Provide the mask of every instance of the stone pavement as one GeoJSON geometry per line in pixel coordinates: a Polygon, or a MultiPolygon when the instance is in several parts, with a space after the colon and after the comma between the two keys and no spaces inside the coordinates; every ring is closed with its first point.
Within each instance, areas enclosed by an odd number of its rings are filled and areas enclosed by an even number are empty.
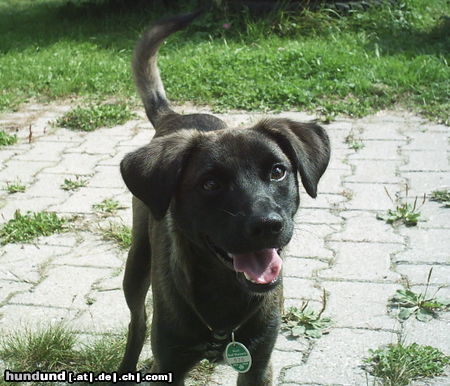
{"type": "MultiPolygon", "coordinates": [[[[426,120],[410,113],[386,111],[361,119],[339,119],[325,126],[333,143],[331,163],[319,186],[319,196],[315,201],[303,193],[294,237],[290,245],[284,267],[286,307],[299,306],[306,300],[313,309],[320,310],[323,304],[323,290],[327,294],[324,314],[335,322],[328,334],[317,340],[290,340],[281,333],[273,355],[276,385],[363,385],[375,383],[360,366],[369,349],[400,340],[435,346],[450,356],[450,313],[444,313],[437,319],[424,323],[411,319],[402,324],[388,311],[387,302],[394,293],[408,283],[417,291],[424,291],[429,270],[433,267],[430,293],[450,282],[450,210],[428,199],[420,210],[424,220],[416,227],[394,227],[376,219],[376,215],[394,207],[385,190],[394,198],[405,196],[405,184],[409,186],[409,200],[450,184],[449,151],[449,128],[426,120]],[[350,148],[345,139],[350,133],[365,145],[358,152],[350,148]]],[[[0,191],[1,222],[9,221],[17,208],[23,212],[47,210],[68,216],[77,215],[76,227],[69,232],[41,238],[30,244],[9,244],[0,248],[0,331],[6,332],[22,326],[36,326],[62,320],[67,321],[88,341],[103,333],[122,331],[128,323],[128,313],[121,290],[121,279],[126,253],[102,238],[98,227],[110,221],[131,223],[130,197],[119,175],[118,164],[124,154],[149,141],[153,133],[150,125],[142,116],[123,125],[84,133],[52,128],[50,122],[71,108],[67,105],[50,104],[46,105],[29,105],[19,112],[0,115],[0,128],[17,128],[18,144],[1,148],[0,188],[18,179],[27,185],[26,192],[9,195],[5,190],[0,191]],[[124,206],[117,215],[106,218],[95,213],[92,206],[106,198],[114,198],[124,206]],[[60,187],[64,180],[79,175],[88,180],[88,184],[77,191],[64,191],[60,187]]],[[[260,118],[259,114],[230,113],[218,114],[232,126],[248,125],[260,118]]],[[[236,376],[228,367],[220,366],[211,382],[215,384],[233,384],[236,376]]],[[[416,384],[450,385],[450,375],[416,384]]],[[[281,115],[300,120],[308,120],[315,117],[291,111],[281,115]]],[[[450,296],[449,287],[440,289],[441,296],[450,296]]],[[[185,107],[185,112],[204,110],[185,107]]]]}

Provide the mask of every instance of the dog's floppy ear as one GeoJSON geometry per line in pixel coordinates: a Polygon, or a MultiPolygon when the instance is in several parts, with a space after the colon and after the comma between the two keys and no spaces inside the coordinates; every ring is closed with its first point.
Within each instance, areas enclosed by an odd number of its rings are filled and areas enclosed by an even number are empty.
{"type": "Polygon", "coordinates": [[[253,129],[261,132],[268,136],[277,143],[289,158],[293,166],[299,171],[302,183],[307,193],[314,198],[317,196],[317,185],[327,166],[330,158],[330,142],[328,136],[322,127],[314,123],[301,123],[286,119],[268,119],[258,123],[253,129]]]}
{"type": "Polygon", "coordinates": [[[154,138],[149,144],[127,154],[121,162],[120,167],[122,177],[129,190],[139,199],[145,203],[149,208],[153,216],[158,220],[162,219],[168,210],[171,200],[175,192],[184,164],[194,145],[194,135],[193,130],[182,130],[173,134],[161,137],[154,138]]]}

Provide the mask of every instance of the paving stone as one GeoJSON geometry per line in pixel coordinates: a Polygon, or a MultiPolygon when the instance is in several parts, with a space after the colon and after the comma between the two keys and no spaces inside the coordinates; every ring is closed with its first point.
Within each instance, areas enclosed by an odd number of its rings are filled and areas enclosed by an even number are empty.
{"type": "Polygon", "coordinates": [[[19,180],[23,183],[28,183],[32,180],[36,173],[45,168],[50,166],[52,162],[46,161],[34,161],[34,162],[14,160],[10,160],[5,168],[0,171],[0,181],[2,185],[7,183],[5,182],[14,182],[19,180]]]}
{"type": "Polygon", "coordinates": [[[392,243],[404,243],[404,238],[396,233],[391,225],[377,219],[375,213],[370,213],[350,211],[341,212],[341,216],[345,218],[345,225],[343,231],[334,233],[330,236],[330,240],[337,241],[348,241],[369,242],[392,243]]]}
{"type": "Polygon", "coordinates": [[[436,265],[410,264],[398,264],[395,271],[407,277],[409,282],[413,285],[422,284],[427,284],[427,279],[431,268],[433,268],[432,274],[430,278],[430,283],[436,285],[449,285],[450,271],[450,261],[448,265],[436,265]]]}
{"type": "Polygon", "coordinates": [[[283,266],[283,272],[284,276],[289,276],[305,278],[311,278],[314,272],[328,267],[328,264],[318,260],[301,258],[288,256],[284,259],[283,266]]]}
{"type": "Polygon", "coordinates": [[[93,291],[89,293],[88,300],[93,302],[80,317],[73,321],[78,331],[94,332],[99,333],[117,332],[126,330],[130,319],[128,308],[126,304],[124,295],[122,290],[113,290],[109,291],[93,291]]]}
{"type": "Polygon", "coordinates": [[[120,141],[120,145],[123,146],[127,146],[131,147],[135,150],[140,147],[148,144],[151,140],[154,134],[154,130],[138,130],[134,136],[130,139],[120,141]]]}
{"type": "Polygon", "coordinates": [[[66,148],[71,145],[66,142],[56,143],[51,143],[39,141],[39,142],[33,144],[31,148],[27,151],[15,157],[16,160],[27,161],[59,161],[61,155],[66,149],[66,148]]]}
{"type": "Polygon", "coordinates": [[[10,150],[5,147],[1,148],[0,149],[0,169],[1,171],[5,167],[5,162],[13,158],[16,159],[23,153],[15,150],[10,150]]]}
{"type": "MultiPolygon", "coordinates": [[[[302,112],[292,111],[290,112],[283,112],[279,114],[275,114],[274,117],[281,118],[286,118],[291,119],[298,122],[309,122],[313,121],[317,119],[317,116],[313,114],[302,112]]],[[[258,119],[259,119],[263,118],[262,117],[261,115],[258,119]]]]}
{"type": "Polygon", "coordinates": [[[371,123],[367,122],[356,122],[354,125],[355,128],[359,128],[363,130],[361,137],[362,139],[387,140],[400,140],[402,141],[406,140],[405,136],[398,132],[401,127],[401,122],[384,121],[382,122],[371,123]]]}
{"type": "Polygon", "coordinates": [[[296,224],[294,234],[285,252],[288,255],[298,257],[310,257],[327,259],[333,256],[332,252],[325,247],[325,237],[335,231],[332,227],[324,225],[302,224],[296,224]]]}
{"type": "Polygon", "coordinates": [[[356,122],[362,122],[377,123],[381,124],[384,122],[395,122],[405,124],[424,122],[425,120],[419,116],[415,114],[410,113],[409,111],[397,110],[383,110],[375,113],[362,118],[356,122]]]}
{"type": "Polygon", "coordinates": [[[397,163],[393,161],[377,160],[352,160],[351,165],[355,167],[353,175],[344,177],[344,182],[374,183],[379,183],[388,184],[405,182],[404,180],[397,175],[397,163]]]}
{"type": "Polygon", "coordinates": [[[312,198],[308,196],[306,192],[300,192],[300,208],[306,208],[310,209],[315,208],[328,209],[337,207],[346,201],[345,197],[339,194],[323,194],[319,192],[317,198],[312,198]]]}
{"type": "MultiPolygon", "coordinates": [[[[297,337],[289,336],[289,333],[286,331],[279,334],[275,345],[275,349],[282,351],[288,352],[299,353],[305,353],[309,348],[309,341],[304,337],[297,337]]],[[[296,362],[292,364],[298,364],[301,362],[302,356],[297,354],[296,357],[296,362]]]]}
{"type": "Polygon", "coordinates": [[[39,284],[35,288],[32,292],[16,295],[11,299],[11,303],[21,304],[42,305],[46,306],[51,305],[55,307],[76,308],[87,308],[85,296],[90,292],[92,285],[106,275],[111,275],[111,269],[101,268],[66,266],[49,267],[48,277],[39,284]]]}
{"type": "Polygon", "coordinates": [[[92,134],[90,132],[83,143],[76,147],[72,147],[66,151],[66,155],[70,153],[78,154],[101,155],[102,156],[110,155],[115,153],[115,147],[118,143],[118,139],[114,137],[104,136],[103,137],[99,135],[95,132],[92,134]],[[88,136],[92,135],[92,137],[88,136]]]}
{"type": "MultiPolygon", "coordinates": [[[[377,348],[381,345],[392,343],[397,337],[392,333],[352,329],[334,329],[315,343],[314,347],[305,364],[300,364],[286,370],[284,374],[283,382],[298,382],[302,384],[339,385],[364,385],[368,380],[364,370],[362,369],[363,359],[369,355],[369,350],[377,348]]],[[[369,377],[369,385],[371,377],[369,377]]]]}
{"type": "Polygon", "coordinates": [[[426,120],[422,120],[412,124],[407,123],[406,128],[404,131],[407,135],[409,132],[413,132],[427,133],[432,135],[435,133],[439,133],[448,134],[448,126],[444,124],[434,123],[436,122],[431,122],[426,120]]]}
{"type": "Polygon", "coordinates": [[[0,257],[0,279],[30,283],[37,283],[45,272],[45,266],[58,256],[66,254],[71,250],[67,247],[45,246],[40,246],[33,244],[9,244],[2,247],[4,251],[0,257]]]}
{"type": "Polygon", "coordinates": [[[391,196],[395,197],[395,192],[400,190],[399,186],[394,184],[359,183],[344,182],[343,186],[352,192],[352,198],[350,202],[344,204],[345,209],[360,210],[371,210],[384,211],[393,208],[394,205],[386,193],[385,188],[390,192],[391,196]]]}
{"type": "MultiPolygon", "coordinates": [[[[0,305],[6,301],[16,293],[28,291],[32,286],[32,284],[27,282],[11,280],[2,280],[1,277],[3,276],[4,270],[2,273],[3,267],[0,271],[0,305]]],[[[1,325],[1,317],[3,308],[0,307],[0,327],[1,325]]]]}
{"type": "Polygon", "coordinates": [[[47,135],[39,138],[40,143],[44,142],[59,143],[59,144],[64,143],[68,143],[68,148],[73,147],[84,142],[84,136],[87,134],[83,132],[69,130],[64,128],[57,128],[59,129],[54,129],[50,131],[47,135]]]}
{"type": "Polygon", "coordinates": [[[106,157],[100,161],[99,162],[97,166],[112,166],[118,168],[120,163],[126,154],[132,151],[136,150],[136,147],[124,146],[116,146],[114,153],[109,155],[109,157],[106,157]]]}
{"type": "Polygon", "coordinates": [[[343,179],[347,178],[347,173],[328,172],[324,174],[324,175],[320,181],[319,186],[319,190],[320,194],[328,193],[341,194],[343,190],[341,183],[343,179]]]}
{"type": "Polygon", "coordinates": [[[73,252],[67,255],[62,255],[52,261],[54,265],[69,265],[73,266],[117,268],[122,266],[123,262],[120,258],[117,248],[113,245],[107,244],[102,240],[100,236],[87,235],[84,235],[84,241],[77,245],[73,252]]]}
{"type": "MultiPolygon", "coordinates": [[[[231,368],[230,366],[222,364],[217,365],[211,378],[208,384],[213,385],[230,386],[234,386],[236,385],[238,373],[231,368]]],[[[189,386],[188,382],[187,383],[189,386]]]]}
{"type": "Polygon", "coordinates": [[[426,172],[402,172],[402,176],[407,179],[407,185],[408,183],[410,197],[415,197],[416,195],[420,197],[424,194],[430,194],[433,190],[438,190],[449,185],[449,172],[434,172],[428,171],[426,172]]]}
{"type": "Polygon", "coordinates": [[[116,194],[121,192],[123,189],[113,188],[95,188],[86,187],[74,192],[69,198],[62,203],[57,205],[51,206],[48,210],[52,210],[65,213],[93,213],[93,205],[99,203],[105,199],[110,198],[116,194]]]}
{"type": "Polygon", "coordinates": [[[450,313],[447,312],[446,319],[441,320],[437,319],[433,319],[425,323],[421,322],[414,318],[410,318],[404,322],[404,330],[403,335],[405,340],[405,344],[409,344],[416,343],[422,345],[435,347],[440,350],[446,355],[450,355],[450,339],[448,339],[450,327],[450,313]]]}
{"type": "Polygon", "coordinates": [[[57,166],[45,168],[45,172],[48,173],[80,175],[88,175],[92,174],[96,165],[99,161],[104,155],[77,154],[77,153],[67,153],[62,156],[61,160],[57,166]]]}
{"type": "Polygon", "coordinates": [[[403,154],[407,157],[408,161],[406,165],[401,166],[399,169],[402,171],[426,171],[424,172],[433,171],[439,171],[450,172],[449,161],[448,156],[446,152],[428,151],[404,151],[403,154]]]}
{"type": "Polygon", "coordinates": [[[353,153],[353,150],[348,148],[336,148],[332,147],[330,159],[327,169],[326,173],[334,172],[337,170],[344,172],[347,174],[351,174],[351,168],[346,157],[353,153]]]}
{"type": "Polygon", "coordinates": [[[419,223],[420,228],[450,228],[450,211],[448,208],[444,208],[443,204],[438,202],[432,201],[426,201],[424,205],[420,207],[421,219],[425,220],[419,223]]]}
{"type": "MultiPolygon", "coordinates": [[[[115,276],[105,278],[98,282],[95,286],[95,288],[99,291],[121,290],[122,290],[122,288],[123,274],[121,273],[118,275],[113,275],[115,276]]],[[[149,291],[150,295],[151,291],[149,291]]]]}
{"type": "Polygon", "coordinates": [[[445,152],[448,148],[449,138],[448,132],[446,133],[432,133],[431,135],[427,132],[414,132],[416,133],[408,132],[408,143],[401,148],[404,150],[418,150],[441,151],[445,152]]]}
{"type": "MultiPolygon", "coordinates": [[[[346,143],[346,139],[351,133],[350,131],[340,130],[328,130],[327,133],[330,139],[330,141],[332,145],[332,149],[349,149],[349,144],[346,143]]],[[[352,152],[348,151],[349,155],[352,152]]],[[[357,134],[355,133],[355,135],[359,135],[357,134]]]]}
{"type": "Polygon", "coordinates": [[[347,133],[351,131],[353,127],[353,121],[340,118],[336,118],[333,122],[326,124],[322,124],[322,125],[327,131],[338,130],[343,130],[347,132],[347,133]]]}
{"type": "Polygon", "coordinates": [[[51,197],[38,197],[31,199],[24,199],[13,201],[8,201],[7,204],[0,209],[0,217],[6,221],[13,218],[16,211],[19,210],[23,214],[30,212],[38,212],[47,210],[53,204],[58,201],[51,197]]]}
{"type": "Polygon", "coordinates": [[[121,176],[119,166],[97,166],[95,169],[95,175],[90,179],[89,184],[90,187],[111,188],[117,188],[126,189],[126,187],[121,176]]]}
{"type": "Polygon", "coordinates": [[[447,367],[444,371],[443,375],[431,378],[429,378],[421,379],[416,381],[412,381],[410,385],[413,386],[446,386],[450,385],[450,370],[447,365],[447,367]]]}
{"type": "Polygon", "coordinates": [[[61,234],[56,234],[49,236],[44,237],[40,237],[35,243],[37,245],[63,246],[72,247],[76,245],[78,241],[78,237],[76,234],[70,233],[59,233],[61,234]]]}
{"type": "Polygon", "coordinates": [[[54,174],[40,173],[39,178],[26,189],[26,193],[30,195],[36,197],[52,197],[56,198],[60,200],[67,199],[72,193],[68,191],[62,189],[61,186],[66,178],[73,178],[68,176],[63,175],[59,176],[55,176],[54,174]]]}
{"type": "Polygon", "coordinates": [[[302,223],[303,224],[340,224],[343,222],[342,218],[335,214],[331,213],[331,211],[324,209],[321,210],[304,208],[300,208],[297,213],[295,217],[295,221],[300,227],[302,223]]]}
{"type": "Polygon", "coordinates": [[[296,278],[292,277],[284,277],[283,281],[284,294],[285,298],[299,299],[300,303],[296,306],[300,305],[302,300],[313,300],[320,301],[324,292],[321,289],[316,287],[316,284],[313,280],[296,278]]]}
{"type": "Polygon", "coordinates": [[[440,263],[450,263],[450,238],[448,229],[425,229],[400,227],[399,231],[401,234],[409,238],[409,249],[396,255],[396,262],[404,262],[402,261],[413,262],[440,263]]]}
{"type": "Polygon", "coordinates": [[[391,254],[398,252],[403,247],[395,244],[382,244],[358,242],[359,243],[349,242],[333,242],[328,245],[337,253],[333,264],[331,268],[323,270],[318,273],[318,277],[331,278],[335,278],[351,280],[381,281],[385,280],[394,281],[400,279],[399,275],[391,270],[391,254]]]}
{"type": "Polygon", "coordinates": [[[0,312],[1,316],[0,321],[0,330],[5,331],[23,333],[23,329],[38,329],[48,327],[49,324],[63,322],[71,322],[79,310],[43,306],[39,306],[14,304],[9,304],[0,308],[0,312]]]}
{"type": "Polygon", "coordinates": [[[290,368],[294,366],[298,366],[302,362],[303,356],[302,352],[298,352],[286,351],[278,350],[276,346],[271,357],[272,364],[274,385],[280,385],[283,381],[285,372],[290,368]]]}
{"type": "Polygon", "coordinates": [[[387,307],[388,299],[394,295],[396,290],[403,288],[399,285],[383,283],[382,284],[350,282],[342,282],[322,281],[321,286],[326,290],[329,295],[327,302],[327,306],[324,315],[332,318],[337,327],[347,327],[371,329],[392,329],[399,328],[399,324],[393,319],[387,316],[387,307]]]}
{"type": "Polygon", "coordinates": [[[131,227],[132,225],[132,210],[131,206],[130,206],[123,210],[119,210],[117,213],[117,215],[121,222],[125,225],[131,227]]]}
{"type": "MultiPolygon", "coordinates": [[[[299,308],[303,307],[306,302],[309,308],[319,312],[322,308],[323,307],[323,303],[321,298],[313,299],[303,299],[303,300],[295,298],[288,298],[284,297],[284,311],[286,312],[292,307],[299,308]]],[[[323,296],[323,292],[322,290],[322,294],[323,296]]]]}
{"type": "Polygon", "coordinates": [[[399,150],[401,147],[402,142],[393,141],[373,140],[362,141],[364,145],[363,148],[350,154],[348,158],[351,164],[355,160],[372,160],[395,161],[401,161],[403,157],[399,154],[399,150]]]}

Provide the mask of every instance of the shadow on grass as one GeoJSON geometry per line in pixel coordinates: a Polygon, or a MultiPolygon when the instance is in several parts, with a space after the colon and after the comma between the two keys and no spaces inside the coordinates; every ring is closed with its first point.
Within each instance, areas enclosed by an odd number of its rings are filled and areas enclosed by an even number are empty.
{"type": "MultiPolygon", "coordinates": [[[[43,48],[64,40],[80,42],[94,42],[101,48],[114,51],[131,51],[142,30],[156,19],[201,8],[206,2],[202,0],[193,0],[179,3],[166,0],[147,1],[143,0],[46,0],[38,2],[26,1],[19,4],[13,0],[6,0],[0,7],[0,52],[21,51],[30,47],[43,48]]],[[[178,44],[183,45],[185,41],[198,41],[214,39],[251,42],[254,37],[249,31],[248,24],[258,24],[258,33],[262,37],[273,32],[282,36],[297,39],[311,35],[322,37],[331,36],[340,30],[338,19],[342,17],[334,11],[320,15],[312,13],[309,18],[296,23],[298,12],[281,14],[285,26],[279,26],[280,13],[268,13],[254,18],[244,11],[229,13],[211,9],[191,25],[188,30],[180,33],[176,39],[178,44]],[[233,27],[226,31],[223,26],[225,22],[230,22],[233,27]],[[333,27],[333,18],[336,23],[333,27]],[[288,18],[293,17],[292,22],[288,18]]],[[[448,16],[438,19],[434,28],[426,32],[402,23],[394,17],[390,19],[378,18],[368,23],[366,17],[361,23],[350,21],[345,28],[360,31],[367,31],[369,39],[367,45],[368,49],[379,49],[382,55],[406,54],[412,57],[425,54],[434,55],[448,55],[450,44],[450,19],[448,16]]],[[[355,16],[351,13],[345,16],[355,16]]]]}
{"type": "Polygon", "coordinates": [[[131,50],[140,32],[150,21],[159,17],[163,11],[163,7],[157,7],[157,2],[150,2],[150,6],[144,6],[139,0],[131,7],[120,6],[123,2],[114,1],[115,5],[108,7],[109,2],[52,0],[33,2],[29,1],[18,4],[13,0],[7,0],[0,8],[0,33],[2,37],[0,44],[0,52],[21,51],[30,47],[43,48],[64,40],[80,42],[94,42],[103,48],[114,50],[131,50]]]}
{"type": "Polygon", "coordinates": [[[393,55],[402,54],[411,58],[422,55],[448,56],[450,53],[450,17],[442,17],[437,20],[435,26],[428,31],[424,31],[420,29],[404,28],[395,27],[391,28],[380,27],[377,31],[377,37],[372,39],[368,44],[367,48],[372,51],[378,49],[381,55],[393,55]]]}

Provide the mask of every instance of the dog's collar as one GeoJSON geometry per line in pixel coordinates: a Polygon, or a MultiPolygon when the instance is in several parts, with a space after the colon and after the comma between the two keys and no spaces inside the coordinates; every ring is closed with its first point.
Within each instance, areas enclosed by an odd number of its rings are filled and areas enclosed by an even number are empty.
{"type": "Polygon", "coordinates": [[[260,304],[242,321],[236,327],[232,328],[229,332],[225,330],[215,330],[210,326],[197,309],[194,304],[191,304],[192,308],[200,320],[208,329],[211,332],[213,340],[223,342],[229,340],[234,342],[234,333],[241,327],[253,316],[254,316],[261,306],[260,304]]]}

